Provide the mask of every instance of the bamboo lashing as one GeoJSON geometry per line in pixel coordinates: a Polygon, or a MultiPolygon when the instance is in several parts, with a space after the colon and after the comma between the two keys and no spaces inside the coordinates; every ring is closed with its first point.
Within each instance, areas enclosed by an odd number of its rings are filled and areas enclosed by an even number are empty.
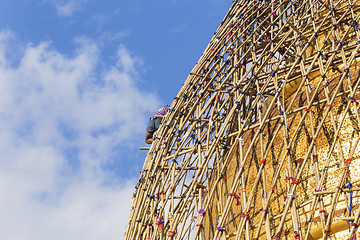
{"type": "Polygon", "coordinates": [[[133,205],[124,239],[285,239],[285,234],[288,239],[348,239],[360,237],[357,230],[360,223],[360,113],[360,77],[359,66],[360,34],[359,30],[360,2],[355,0],[343,1],[326,0],[284,1],[235,0],[206,48],[179,91],[155,136],[152,146],[139,148],[148,151],[133,198],[133,205]]]}

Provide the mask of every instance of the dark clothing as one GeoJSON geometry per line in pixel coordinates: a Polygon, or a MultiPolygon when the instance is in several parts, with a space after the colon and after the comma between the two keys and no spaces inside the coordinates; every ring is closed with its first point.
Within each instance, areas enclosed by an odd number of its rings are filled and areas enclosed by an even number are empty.
{"type": "Polygon", "coordinates": [[[155,112],[150,118],[148,125],[146,129],[147,132],[151,134],[155,132],[160,126],[162,119],[163,118],[157,117],[156,117],[157,115],[164,116],[166,115],[170,107],[170,105],[166,105],[156,111],[155,112]]]}
{"type": "Polygon", "coordinates": [[[147,127],[146,130],[149,133],[154,133],[160,126],[162,119],[160,118],[153,118],[155,119],[150,119],[147,127]]]}

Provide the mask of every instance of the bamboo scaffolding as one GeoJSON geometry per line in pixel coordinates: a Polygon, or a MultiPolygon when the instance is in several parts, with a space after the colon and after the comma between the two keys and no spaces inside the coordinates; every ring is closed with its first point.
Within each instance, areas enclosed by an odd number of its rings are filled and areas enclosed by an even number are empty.
{"type": "Polygon", "coordinates": [[[360,171],[360,116],[359,112],[360,84],[359,59],[360,39],[358,23],[360,18],[360,5],[357,0],[341,1],[328,0],[284,1],[270,1],[240,0],[233,3],[205,50],[185,81],[154,137],[152,146],[139,148],[148,151],[133,198],[125,239],[284,239],[285,235],[291,239],[348,239],[355,236],[360,220],[360,179],[356,171],[360,171]],[[349,228],[347,233],[340,232],[349,228]]]}

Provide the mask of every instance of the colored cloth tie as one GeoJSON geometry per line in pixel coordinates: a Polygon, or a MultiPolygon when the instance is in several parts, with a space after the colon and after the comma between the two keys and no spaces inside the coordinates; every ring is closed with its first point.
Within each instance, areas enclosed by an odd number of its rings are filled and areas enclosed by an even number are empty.
{"type": "Polygon", "coordinates": [[[220,96],[218,95],[216,95],[215,100],[217,102],[221,101],[220,100],[220,96]]]}
{"type": "Polygon", "coordinates": [[[205,216],[206,212],[204,209],[200,209],[198,213],[200,216],[205,216]]]}
{"type": "Polygon", "coordinates": [[[299,180],[294,178],[295,179],[292,179],[291,183],[294,184],[298,184],[299,182],[299,180]]]}
{"type": "Polygon", "coordinates": [[[357,105],[360,103],[353,98],[354,97],[349,97],[349,99],[348,100],[355,103],[357,105]]]}
{"type": "Polygon", "coordinates": [[[173,238],[175,236],[175,232],[173,231],[168,231],[168,232],[167,236],[171,238],[173,238]]]}
{"type": "Polygon", "coordinates": [[[267,198],[265,193],[263,189],[262,191],[261,198],[264,199],[266,199],[267,198]]]}
{"type": "Polygon", "coordinates": [[[295,239],[300,239],[300,234],[296,231],[294,231],[295,239]]]}
{"type": "Polygon", "coordinates": [[[285,179],[286,183],[288,180],[292,180],[293,178],[289,176],[288,175],[285,179]]]}
{"type": "Polygon", "coordinates": [[[305,111],[308,112],[312,113],[313,117],[315,117],[315,112],[313,110],[306,108],[305,111]]]}
{"type": "Polygon", "coordinates": [[[359,226],[359,224],[354,223],[350,223],[350,226],[353,227],[358,228],[359,226]]]}
{"type": "MultiPolygon", "coordinates": [[[[350,181],[348,181],[348,187],[350,195],[349,211],[349,212],[348,216],[351,217],[352,208],[353,194],[352,189],[352,185],[350,181]]],[[[349,222],[349,232],[351,232],[350,227],[351,227],[349,222]]]]}
{"type": "Polygon", "coordinates": [[[266,159],[262,159],[260,166],[261,165],[265,165],[266,161],[266,159]]]}
{"type": "Polygon", "coordinates": [[[248,214],[247,213],[243,213],[245,214],[241,215],[242,218],[245,218],[245,220],[248,220],[251,225],[251,221],[252,222],[248,214]]]}
{"type": "Polygon", "coordinates": [[[156,198],[159,199],[161,195],[165,194],[163,192],[159,192],[157,193],[156,194],[156,198]]]}
{"type": "Polygon", "coordinates": [[[352,159],[350,158],[345,161],[345,165],[349,165],[351,163],[352,159]]]}
{"type": "Polygon", "coordinates": [[[204,189],[205,187],[205,186],[198,182],[194,185],[198,188],[204,189]]]}
{"type": "Polygon", "coordinates": [[[157,226],[161,229],[163,229],[163,225],[164,221],[160,218],[158,218],[155,224],[157,226]]]}
{"type": "Polygon", "coordinates": [[[225,231],[225,227],[217,227],[216,230],[218,230],[220,232],[224,232],[225,231]]]}
{"type": "Polygon", "coordinates": [[[343,190],[340,186],[336,186],[336,188],[340,190],[341,193],[343,190]]]}
{"type": "Polygon", "coordinates": [[[327,105],[330,109],[332,113],[333,111],[333,109],[331,104],[327,104],[327,105]]]}
{"type": "Polygon", "coordinates": [[[239,196],[235,193],[229,193],[229,196],[231,196],[235,198],[237,202],[236,205],[239,206],[241,204],[239,198],[239,196]]]}

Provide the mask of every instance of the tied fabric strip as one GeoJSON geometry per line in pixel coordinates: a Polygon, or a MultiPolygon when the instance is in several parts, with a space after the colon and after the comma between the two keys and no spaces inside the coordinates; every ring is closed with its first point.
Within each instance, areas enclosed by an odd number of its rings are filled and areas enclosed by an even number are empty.
{"type": "Polygon", "coordinates": [[[265,165],[266,161],[266,159],[262,159],[261,163],[259,164],[261,165],[265,165]]]}
{"type": "Polygon", "coordinates": [[[159,199],[161,198],[159,197],[165,193],[163,192],[160,192],[156,193],[156,198],[159,199]]]}
{"type": "Polygon", "coordinates": [[[198,182],[194,184],[196,185],[195,186],[198,188],[205,189],[205,186],[198,182]]]}
{"type": "Polygon", "coordinates": [[[287,176],[285,179],[286,182],[293,179],[293,177],[287,176]]]}
{"type": "Polygon", "coordinates": [[[243,213],[241,216],[241,218],[244,218],[246,220],[244,221],[249,221],[250,225],[252,221],[251,221],[250,217],[247,213],[243,213]]]}
{"type": "Polygon", "coordinates": [[[355,103],[357,105],[360,103],[353,98],[354,97],[349,97],[349,99],[348,100],[355,103]]]}
{"type": "Polygon", "coordinates": [[[318,162],[318,156],[317,155],[313,155],[313,162],[316,163],[318,162]]]}
{"type": "Polygon", "coordinates": [[[345,161],[345,165],[349,165],[351,163],[352,159],[350,158],[345,161]]]}
{"type": "Polygon", "coordinates": [[[300,239],[300,234],[296,231],[294,231],[295,239],[300,239]]]}
{"type": "Polygon", "coordinates": [[[159,217],[156,222],[155,225],[159,227],[161,229],[163,229],[163,225],[164,221],[163,222],[162,218],[159,217]]]}
{"type": "Polygon", "coordinates": [[[198,213],[200,216],[205,216],[206,212],[204,209],[200,209],[198,213]]]}
{"type": "MultiPolygon", "coordinates": [[[[350,181],[348,181],[348,187],[350,195],[349,211],[349,212],[348,216],[351,217],[352,208],[353,194],[352,189],[352,185],[350,181]]],[[[351,232],[351,228],[350,223],[349,221],[349,232],[351,232]]]]}
{"type": "Polygon", "coordinates": [[[308,108],[306,108],[305,111],[308,112],[312,113],[312,114],[315,119],[315,112],[312,110],[308,108]]]}
{"type": "Polygon", "coordinates": [[[330,104],[325,105],[328,106],[330,109],[332,113],[333,111],[333,109],[331,104],[330,104]]]}
{"type": "Polygon", "coordinates": [[[225,227],[220,227],[220,226],[215,229],[218,230],[220,232],[224,232],[225,231],[225,227]]]}
{"type": "Polygon", "coordinates": [[[319,213],[325,213],[323,214],[327,215],[327,212],[324,210],[319,210],[319,213]]]}
{"type": "Polygon", "coordinates": [[[235,198],[237,202],[236,206],[237,205],[238,206],[241,204],[239,198],[240,198],[235,192],[233,193],[229,193],[229,196],[231,196],[235,198]]]}
{"type": "Polygon", "coordinates": [[[173,231],[168,231],[168,232],[167,236],[171,238],[173,238],[175,236],[175,232],[173,231]]]}

